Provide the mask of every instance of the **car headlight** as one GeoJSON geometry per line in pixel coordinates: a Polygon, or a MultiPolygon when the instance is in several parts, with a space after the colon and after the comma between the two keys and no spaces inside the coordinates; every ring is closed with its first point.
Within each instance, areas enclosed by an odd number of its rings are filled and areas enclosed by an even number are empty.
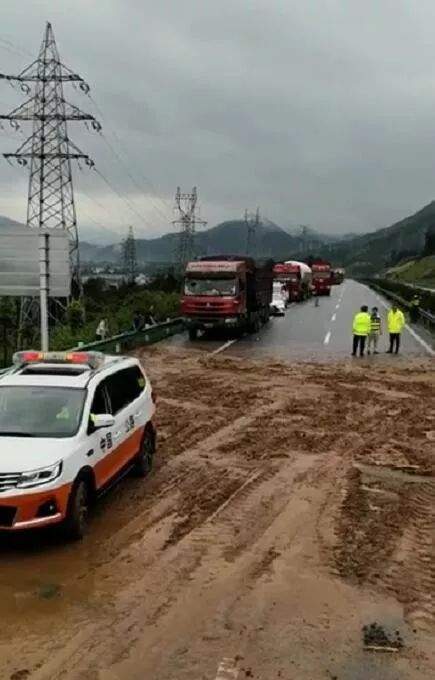
{"type": "Polygon", "coordinates": [[[62,461],[59,461],[54,465],[22,473],[17,484],[17,488],[29,488],[39,486],[53,481],[61,475],[62,469],[62,461]]]}

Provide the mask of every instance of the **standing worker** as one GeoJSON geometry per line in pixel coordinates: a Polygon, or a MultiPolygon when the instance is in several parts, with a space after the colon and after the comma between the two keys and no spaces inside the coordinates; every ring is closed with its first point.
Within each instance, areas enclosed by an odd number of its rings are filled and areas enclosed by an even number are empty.
{"type": "Polygon", "coordinates": [[[371,323],[370,332],[368,337],[368,341],[367,352],[370,355],[373,346],[373,353],[378,355],[378,345],[379,337],[382,333],[381,322],[381,318],[378,312],[378,308],[373,306],[370,319],[371,323]]]}
{"type": "Polygon", "coordinates": [[[103,318],[99,323],[97,328],[96,331],[96,340],[99,341],[104,341],[108,335],[109,332],[107,319],[103,318]]]}
{"type": "Polygon", "coordinates": [[[353,322],[353,347],[352,356],[356,356],[359,347],[359,353],[361,357],[364,356],[364,352],[366,341],[371,329],[371,317],[368,311],[368,307],[364,304],[355,316],[353,322]]]}
{"type": "Polygon", "coordinates": [[[391,309],[388,313],[387,319],[388,329],[390,340],[390,346],[387,353],[393,353],[393,348],[396,355],[399,350],[401,333],[405,324],[405,318],[403,313],[394,303],[391,309]]]}
{"type": "Polygon", "coordinates": [[[420,298],[418,294],[414,294],[410,304],[410,312],[411,322],[415,324],[418,320],[420,315],[420,309],[421,302],[420,298]]]}

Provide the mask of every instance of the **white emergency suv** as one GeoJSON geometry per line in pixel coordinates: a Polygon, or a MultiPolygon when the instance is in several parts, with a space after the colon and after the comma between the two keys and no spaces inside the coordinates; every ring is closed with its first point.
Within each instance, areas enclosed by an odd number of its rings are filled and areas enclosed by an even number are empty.
{"type": "Polygon", "coordinates": [[[0,530],[16,530],[62,523],[70,538],[81,538],[85,530],[90,504],[105,490],[132,468],[145,477],[152,467],[156,438],[153,420],[155,405],[151,385],[137,359],[126,357],[108,356],[95,352],[42,353],[37,351],[24,351],[14,355],[14,367],[0,378],[0,530]]]}

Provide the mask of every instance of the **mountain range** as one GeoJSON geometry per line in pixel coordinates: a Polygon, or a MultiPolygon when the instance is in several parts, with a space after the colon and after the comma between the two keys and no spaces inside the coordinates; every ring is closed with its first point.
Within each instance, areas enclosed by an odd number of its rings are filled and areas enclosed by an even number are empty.
{"type": "MultiPolygon", "coordinates": [[[[407,256],[418,255],[423,249],[427,232],[435,230],[435,200],[414,214],[386,228],[360,235],[348,234],[340,237],[322,234],[310,228],[304,228],[303,232],[283,228],[267,219],[257,226],[253,251],[259,257],[268,257],[280,260],[317,255],[329,259],[337,266],[343,266],[355,274],[365,275],[380,271],[407,256]]],[[[224,253],[241,254],[247,251],[247,230],[245,220],[231,220],[197,233],[195,239],[197,256],[224,253]]],[[[178,242],[178,233],[169,233],[154,239],[136,239],[136,255],[139,264],[156,263],[167,264],[174,261],[178,242]]],[[[122,243],[99,245],[82,241],[79,246],[82,263],[107,263],[116,264],[122,262],[122,243]]],[[[0,215],[0,229],[23,225],[0,215]]]]}

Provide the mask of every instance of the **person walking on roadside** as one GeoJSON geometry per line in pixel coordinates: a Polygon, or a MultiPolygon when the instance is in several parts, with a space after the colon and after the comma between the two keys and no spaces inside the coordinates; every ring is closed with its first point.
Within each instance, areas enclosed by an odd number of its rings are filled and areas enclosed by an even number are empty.
{"type": "Polygon", "coordinates": [[[109,333],[107,320],[103,318],[99,323],[97,328],[96,331],[96,340],[99,341],[105,340],[109,333]]]}
{"type": "Polygon", "coordinates": [[[390,343],[387,353],[393,353],[397,354],[399,352],[400,344],[400,339],[401,333],[405,324],[405,318],[403,313],[394,303],[388,313],[387,321],[390,343]]]}
{"type": "Polygon", "coordinates": [[[378,344],[379,338],[382,333],[381,322],[381,318],[378,312],[378,308],[373,306],[370,318],[371,320],[370,332],[368,337],[367,352],[370,356],[373,347],[373,354],[378,354],[378,344]]]}
{"type": "Polygon", "coordinates": [[[420,298],[418,294],[414,294],[414,295],[410,303],[410,312],[411,322],[415,324],[418,320],[420,315],[420,310],[421,302],[420,298]]]}
{"type": "Polygon", "coordinates": [[[139,331],[143,329],[145,322],[144,316],[137,310],[134,314],[133,319],[133,328],[135,331],[139,331]]]}
{"type": "Polygon", "coordinates": [[[371,329],[371,317],[368,311],[368,307],[364,304],[355,316],[353,322],[353,345],[352,356],[356,356],[359,350],[360,357],[364,356],[364,353],[366,341],[371,329]]]}

